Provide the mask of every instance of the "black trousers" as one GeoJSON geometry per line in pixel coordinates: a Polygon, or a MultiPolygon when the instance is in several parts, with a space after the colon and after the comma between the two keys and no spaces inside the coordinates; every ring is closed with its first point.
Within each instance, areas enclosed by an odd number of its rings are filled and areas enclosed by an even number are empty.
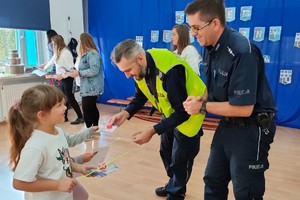
{"type": "Polygon", "coordinates": [[[98,96],[84,96],[86,97],[82,97],[82,107],[84,116],[85,124],[86,122],[86,127],[88,128],[92,126],[98,126],[99,120],[100,115],[98,109],[96,105],[98,96]]]}
{"type": "Polygon", "coordinates": [[[228,183],[232,180],[234,196],[236,200],[262,200],[265,190],[265,181],[264,172],[269,168],[268,157],[268,153],[276,131],[275,121],[273,118],[269,133],[265,134],[253,120],[249,120],[245,123],[241,124],[235,123],[230,123],[222,119],[214,135],[211,146],[210,154],[206,168],[204,179],[205,185],[205,200],[227,200],[228,196],[228,183]]]}
{"type": "MultiPolygon", "coordinates": [[[[67,102],[74,110],[78,118],[82,118],[83,117],[82,114],[80,107],[77,102],[73,93],[73,84],[74,78],[70,77],[68,77],[66,78],[61,80],[61,84],[60,86],[62,91],[66,97],[67,98],[67,102]]],[[[68,112],[68,108],[67,110],[66,108],[65,117],[67,117],[68,112]]]]}
{"type": "Polygon", "coordinates": [[[192,137],[188,137],[184,135],[176,129],[171,129],[161,135],[160,154],[166,171],[169,178],[170,178],[167,184],[166,189],[168,193],[167,200],[181,200],[185,198],[186,189],[186,185],[191,175],[194,159],[198,153],[200,148],[200,137],[203,133],[202,128],[196,136],[192,137]]]}

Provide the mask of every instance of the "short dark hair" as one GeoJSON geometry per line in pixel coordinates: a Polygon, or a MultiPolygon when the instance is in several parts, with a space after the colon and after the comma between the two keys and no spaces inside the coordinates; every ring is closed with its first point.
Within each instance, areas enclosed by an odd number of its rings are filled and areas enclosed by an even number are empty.
{"type": "Polygon", "coordinates": [[[225,26],[226,22],[225,11],[225,7],[224,0],[194,0],[193,2],[189,3],[185,9],[185,13],[188,15],[192,15],[198,13],[199,13],[199,19],[200,17],[202,21],[209,21],[213,19],[219,19],[221,24],[225,26]]]}

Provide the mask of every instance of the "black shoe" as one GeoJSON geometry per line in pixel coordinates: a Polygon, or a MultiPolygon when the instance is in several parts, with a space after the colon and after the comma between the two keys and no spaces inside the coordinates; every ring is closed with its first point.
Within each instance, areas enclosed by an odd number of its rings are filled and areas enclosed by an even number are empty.
{"type": "Polygon", "coordinates": [[[155,192],[157,196],[163,197],[167,197],[167,195],[166,186],[162,187],[160,187],[155,189],[155,192]]]}
{"type": "Polygon", "coordinates": [[[84,123],[84,119],[82,118],[78,118],[74,121],[70,123],[73,125],[76,125],[82,123],[84,123]]]}

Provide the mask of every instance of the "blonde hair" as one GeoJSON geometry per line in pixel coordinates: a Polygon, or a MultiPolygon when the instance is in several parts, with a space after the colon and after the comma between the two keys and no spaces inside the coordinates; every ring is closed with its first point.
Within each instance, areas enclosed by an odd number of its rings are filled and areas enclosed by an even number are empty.
{"type": "Polygon", "coordinates": [[[16,167],[18,164],[20,157],[20,153],[28,139],[29,139],[37,121],[37,113],[40,111],[50,112],[50,111],[57,103],[62,101],[65,97],[61,90],[54,86],[48,85],[38,85],[33,87],[26,90],[23,94],[20,101],[15,105],[10,108],[8,117],[9,127],[9,136],[11,145],[10,148],[10,164],[12,171],[15,171],[16,167]]]}
{"type": "Polygon", "coordinates": [[[93,40],[92,36],[88,33],[82,33],[80,36],[80,43],[79,54],[82,56],[86,53],[91,50],[94,50],[98,52],[99,54],[99,52],[93,40]]]}
{"type": "Polygon", "coordinates": [[[58,60],[63,49],[66,48],[66,45],[62,36],[60,35],[56,35],[51,38],[51,39],[54,44],[54,49],[56,49],[56,53],[57,55],[56,60],[58,60]]]}

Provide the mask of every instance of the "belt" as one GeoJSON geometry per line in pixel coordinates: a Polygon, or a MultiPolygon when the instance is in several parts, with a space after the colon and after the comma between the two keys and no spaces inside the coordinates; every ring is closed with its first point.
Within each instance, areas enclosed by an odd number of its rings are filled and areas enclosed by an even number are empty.
{"type": "Polygon", "coordinates": [[[251,122],[255,122],[252,117],[223,117],[223,120],[227,123],[232,124],[236,124],[241,126],[245,126],[251,122]]]}
{"type": "Polygon", "coordinates": [[[253,123],[257,124],[257,116],[266,116],[270,118],[272,118],[274,117],[274,113],[254,113],[249,117],[224,117],[222,118],[226,123],[231,124],[235,124],[241,126],[246,126],[253,123]]]}

